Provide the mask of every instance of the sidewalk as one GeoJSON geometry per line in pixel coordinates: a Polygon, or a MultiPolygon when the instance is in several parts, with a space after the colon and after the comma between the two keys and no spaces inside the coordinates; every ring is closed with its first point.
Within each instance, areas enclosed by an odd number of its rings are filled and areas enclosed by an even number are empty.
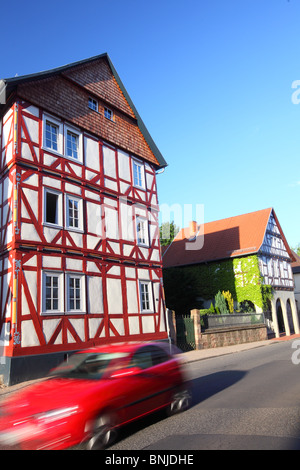
{"type": "MultiPolygon", "coordinates": [[[[296,334],[289,336],[284,336],[277,338],[261,341],[256,342],[239,344],[230,346],[197,350],[182,353],[182,359],[184,363],[189,363],[197,361],[216,357],[224,355],[231,354],[243,351],[274,344],[277,342],[293,340],[299,338],[300,338],[300,334],[296,334]]],[[[24,382],[10,386],[0,386],[0,401],[2,395],[4,399],[4,396],[27,386],[37,382],[44,379],[38,379],[24,382]]]]}
{"type": "Polygon", "coordinates": [[[213,348],[199,350],[195,350],[184,353],[184,362],[187,363],[196,361],[234,353],[239,352],[277,343],[277,342],[293,340],[299,338],[300,338],[300,334],[296,334],[289,336],[284,336],[277,338],[260,341],[248,343],[245,343],[229,346],[213,348]]]}

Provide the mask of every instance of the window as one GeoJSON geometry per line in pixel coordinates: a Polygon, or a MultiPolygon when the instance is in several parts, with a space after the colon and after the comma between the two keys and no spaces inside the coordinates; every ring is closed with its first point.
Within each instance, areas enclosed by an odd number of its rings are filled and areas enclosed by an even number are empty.
{"type": "Polygon", "coordinates": [[[144,180],[144,167],[142,163],[135,160],[133,160],[133,182],[134,186],[141,188],[143,188],[145,187],[144,180]]]}
{"type": "Polygon", "coordinates": [[[79,162],[82,162],[82,134],[77,130],[76,129],[69,126],[65,126],[65,156],[70,158],[79,162]]]}
{"type": "Polygon", "coordinates": [[[148,246],[149,244],[148,226],[148,222],[147,219],[142,218],[138,217],[136,221],[137,240],[137,244],[140,245],[148,246]]]}
{"type": "Polygon", "coordinates": [[[44,114],[43,119],[43,144],[44,148],[53,152],[62,153],[62,142],[63,126],[61,121],[49,115],[44,114]]]}
{"type": "Polygon", "coordinates": [[[113,121],[113,113],[110,109],[106,108],[104,108],[104,116],[108,119],[112,121],[113,121]]]}
{"type": "Polygon", "coordinates": [[[66,228],[78,230],[82,230],[83,227],[82,200],[78,198],[74,197],[70,195],[66,195],[66,228]]]}
{"type": "Polygon", "coordinates": [[[68,312],[82,312],[84,305],[84,287],[83,283],[84,277],[80,275],[68,274],[67,277],[67,304],[68,312]]]}
{"type": "Polygon", "coordinates": [[[46,147],[52,149],[56,151],[58,150],[58,126],[57,126],[49,121],[46,121],[46,138],[45,136],[46,147]]]}
{"type": "Polygon", "coordinates": [[[62,313],[62,301],[63,297],[62,286],[62,273],[58,273],[44,272],[43,275],[43,313],[62,313]]]}
{"type": "Polygon", "coordinates": [[[44,271],[42,274],[42,308],[44,314],[65,314],[64,301],[66,306],[66,311],[73,314],[80,313],[85,313],[85,277],[81,274],[65,274],[61,272],[56,272],[44,271]]]}
{"type": "Polygon", "coordinates": [[[62,212],[61,208],[62,194],[53,190],[45,189],[44,196],[44,223],[60,226],[62,226],[62,212]]]}
{"type": "Polygon", "coordinates": [[[91,98],[89,98],[88,105],[89,108],[95,111],[98,111],[98,103],[95,99],[91,98]]]}
{"type": "Polygon", "coordinates": [[[73,133],[72,132],[68,130],[67,133],[66,153],[66,155],[73,158],[78,159],[79,139],[78,135],[73,133]]]}
{"type": "Polygon", "coordinates": [[[143,312],[152,312],[153,310],[152,296],[151,283],[148,281],[140,281],[140,290],[141,310],[143,312]]]}

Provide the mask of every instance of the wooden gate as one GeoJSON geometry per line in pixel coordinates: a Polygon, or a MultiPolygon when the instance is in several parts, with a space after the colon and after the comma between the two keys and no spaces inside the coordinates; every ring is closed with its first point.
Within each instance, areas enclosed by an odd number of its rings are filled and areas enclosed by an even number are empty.
{"type": "Polygon", "coordinates": [[[176,316],[176,323],[177,341],[177,345],[181,350],[185,351],[194,350],[196,347],[195,338],[194,323],[194,319],[189,316],[176,316]]]}

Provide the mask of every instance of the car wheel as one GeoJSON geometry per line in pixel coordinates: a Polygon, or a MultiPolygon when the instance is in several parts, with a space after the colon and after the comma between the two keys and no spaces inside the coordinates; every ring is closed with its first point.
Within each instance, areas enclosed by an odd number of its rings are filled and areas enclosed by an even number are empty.
{"type": "Polygon", "coordinates": [[[113,413],[109,412],[105,412],[100,415],[95,421],[92,435],[88,441],[86,447],[89,450],[99,450],[104,449],[110,445],[115,440],[116,436],[116,431],[114,427],[115,425],[115,419],[113,413]]]}
{"type": "Polygon", "coordinates": [[[172,396],[171,402],[168,406],[167,410],[167,414],[170,416],[175,414],[186,410],[190,406],[191,402],[191,395],[190,391],[186,388],[183,389],[175,391],[172,396]]]}

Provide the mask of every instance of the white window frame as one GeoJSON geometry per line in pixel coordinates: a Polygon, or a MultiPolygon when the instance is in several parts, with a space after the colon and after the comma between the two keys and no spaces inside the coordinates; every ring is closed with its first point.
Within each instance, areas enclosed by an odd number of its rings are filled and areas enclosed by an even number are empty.
{"type": "Polygon", "coordinates": [[[145,174],[144,165],[141,161],[134,159],[132,161],[132,168],[133,186],[137,188],[145,190],[145,174]],[[135,175],[135,174],[137,170],[137,179],[135,175]],[[137,169],[136,171],[135,168],[137,169]]]}
{"type": "Polygon", "coordinates": [[[44,194],[43,215],[43,225],[45,225],[50,227],[63,228],[62,207],[62,200],[63,196],[62,193],[51,188],[45,187],[44,190],[44,194]],[[47,194],[52,194],[56,196],[57,197],[56,210],[56,215],[55,217],[56,221],[55,223],[47,221],[46,219],[47,215],[47,194]]]}
{"type": "Polygon", "coordinates": [[[68,230],[79,232],[83,232],[83,201],[82,199],[77,197],[70,194],[66,194],[65,197],[65,228],[68,230]],[[76,202],[78,205],[78,227],[74,226],[75,225],[70,225],[69,204],[69,201],[76,202]]]}
{"type": "Polygon", "coordinates": [[[89,109],[91,109],[98,112],[98,101],[96,99],[89,97],[88,101],[88,105],[89,109]]]}
{"type": "Polygon", "coordinates": [[[142,313],[154,313],[153,304],[153,297],[152,282],[147,280],[140,280],[139,283],[140,303],[141,314],[142,313]],[[147,299],[145,301],[144,296],[147,295],[147,299]]]}
{"type": "Polygon", "coordinates": [[[82,132],[78,129],[69,125],[65,124],[65,133],[64,131],[65,143],[64,156],[69,159],[75,162],[83,164],[83,154],[82,147],[83,149],[82,142],[82,132]],[[76,136],[77,140],[77,157],[72,156],[67,154],[68,146],[68,136],[69,132],[72,135],[76,136]]]}
{"type": "Polygon", "coordinates": [[[136,219],[136,238],[138,246],[140,246],[149,247],[149,223],[147,219],[143,217],[137,216],[136,219]],[[138,233],[142,231],[141,235],[138,233]],[[140,230],[139,228],[140,225],[140,230]]]}
{"type": "MultiPolygon", "coordinates": [[[[65,287],[66,295],[66,306],[67,314],[79,314],[86,313],[86,304],[85,279],[85,275],[76,273],[67,273],[66,276],[66,289],[65,287]],[[79,308],[71,308],[71,300],[75,300],[70,298],[70,279],[77,280],[79,280],[79,287],[75,288],[79,290],[80,296],[79,300],[80,304],[79,308]]],[[[75,295],[75,299],[76,301],[76,297],[75,295]]]]}
{"type": "Polygon", "coordinates": [[[48,114],[43,114],[43,149],[48,151],[49,152],[56,154],[62,155],[63,153],[63,122],[58,119],[48,114]],[[46,143],[46,128],[47,122],[48,122],[57,128],[58,131],[57,136],[57,150],[53,149],[52,147],[48,147],[46,143]]]}
{"type": "Polygon", "coordinates": [[[105,118],[111,121],[114,121],[114,115],[113,111],[109,108],[105,107],[104,110],[104,114],[105,118]]]}
{"type": "MultiPolygon", "coordinates": [[[[63,273],[59,271],[42,271],[42,314],[49,315],[62,315],[64,312],[64,300],[63,277],[63,273]],[[57,285],[58,293],[58,304],[57,309],[47,309],[46,303],[47,301],[47,287],[46,282],[47,278],[51,277],[52,279],[57,276],[58,280],[58,287],[57,285]]],[[[53,289],[53,282],[50,288],[53,289]]],[[[52,302],[54,299],[52,297],[52,302]]]]}

